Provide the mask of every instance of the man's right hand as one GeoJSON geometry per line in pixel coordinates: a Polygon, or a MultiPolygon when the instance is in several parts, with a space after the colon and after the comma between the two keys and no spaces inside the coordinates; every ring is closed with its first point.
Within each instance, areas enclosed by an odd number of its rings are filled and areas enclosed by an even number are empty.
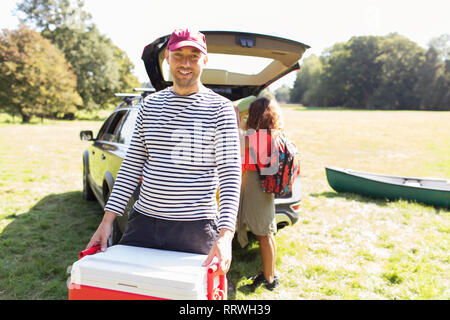
{"type": "Polygon", "coordinates": [[[107,241],[111,233],[114,220],[117,215],[113,212],[105,210],[105,213],[102,220],[95,233],[94,233],[86,247],[86,249],[96,246],[101,245],[101,251],[105,251],[107,247],[107,241]]]}

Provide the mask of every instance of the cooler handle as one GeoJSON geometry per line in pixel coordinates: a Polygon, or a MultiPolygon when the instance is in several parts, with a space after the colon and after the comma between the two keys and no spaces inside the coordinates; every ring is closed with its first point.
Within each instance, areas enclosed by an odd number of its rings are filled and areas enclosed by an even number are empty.
{"type": "Polygon", "coordinates": [[[100,246],[95,246],[85,250],[79,252],[79,259],[80,259],[87,255],[92,255],[96,253],[101,250],[101,246],[99,245],[100,246]]]}
{"type": "Polygon", "coordinates": [[[207,273],[207,299],[210,300],[226,300],[227,298],[227,293],[226,278],[225,274],[217,275],[219,267],[218,269],[218,264],[214,264],[209,267],[207,273]],[[219,278],[219,286],[216,288],[214,288],[214,280],[216,276],[220,277],[219,278]]]}

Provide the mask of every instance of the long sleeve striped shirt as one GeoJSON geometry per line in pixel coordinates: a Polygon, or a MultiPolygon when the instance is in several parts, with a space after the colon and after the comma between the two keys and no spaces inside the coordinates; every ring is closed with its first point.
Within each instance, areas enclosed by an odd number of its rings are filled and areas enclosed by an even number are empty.
{"type": "Polygon", "coordinates": [[[168,88],[145,98],[138,113],[135,127],[130,146],[120,168],[111,194],[104,209],[122,215],[131,195],[142,177],[142,182],[139,199],[134,205],[135,210],[143,214],[157,218],[180,221],[187,220],[214,219],[218,216],[218,229],[225,228],[234,230],[239,203],[241,175],[240,147],[236,116],[232,103],[228,100],[208,89],[186,96],[179,96],[168,88]],[[216,192],[219,186],[219,206],[217,205],[216,192]]]}

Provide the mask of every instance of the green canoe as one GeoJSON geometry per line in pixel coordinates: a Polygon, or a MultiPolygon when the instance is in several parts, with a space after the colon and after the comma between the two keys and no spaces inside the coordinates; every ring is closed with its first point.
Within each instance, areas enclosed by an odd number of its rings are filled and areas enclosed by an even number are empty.
{"type": "Polygon", "coordinates": [[[450,181],[432,178],[416,178],[377,174],[357,171],[334,167],[325,167],[328,183],[336,192],[348,192],[360,194],[376,198],[394,199],[402,199],[409,200],[446,208],[450,208],[450,181]]]}

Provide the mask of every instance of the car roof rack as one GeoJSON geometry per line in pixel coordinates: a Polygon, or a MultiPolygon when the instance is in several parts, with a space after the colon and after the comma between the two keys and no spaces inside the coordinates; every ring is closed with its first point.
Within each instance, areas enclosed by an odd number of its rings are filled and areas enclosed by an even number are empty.
{"type": "Polygon", "coordinates": [[[137,92],[141,92],[142,99],[143,98],[144,98],[149,95],[157,91],[153,88],[134,88],[133,91],[137,92]]]}
{"type": "Polygon", "coordinates": [[[114,95],[117,97],[121,97],[123,98],[123,102],[116,107],[115,110],[120,109],[123,107],[129,107],[133,105],[133,101],[137,98],[138,98],[137,102],[139,103],[148,95],[156,91],[152,88],[135,88],[132,90],[136,92],[134,93],[115,93],[114,95]]]}
{"type": "MultiPolygon", "coordinates": [[[[117,97],[121,97],[123,98],[123,102],[128,106],[130,106],[135,98],[139,98],[137,102],[141,102],[146,96],[157,91],[153,88],[135,88],[133,89],[134,93],[115,93],[114,95],[117,97]]],[[[122,102],[120,105],[116,107],[116,109],[120,108],[124,105],[123,104],[122,102]]]]}
{"type": "Polygon", "coordinates": [[[134,88],[133,91],[138,92],[146,92],[153,93],[157,91],[153,88],[134,88]]]}
{"type": "Polygon", "coordinates": [[[140,97],[141,95],[142,94],[132,93],[115,93],[115,96],[118,97],[140,97]]]}
{"type": "Polygon", "coordinates": [[[137,93],[115,93],[114,95],[117,97],[121,97],[123,98],[123,102],[118,105],[115,109],[115,110],[119,109],[124,106],[124,102],[126,106],[131,106],[133,102],[136,98],[141,98],[141,94],[137,93]]]}

